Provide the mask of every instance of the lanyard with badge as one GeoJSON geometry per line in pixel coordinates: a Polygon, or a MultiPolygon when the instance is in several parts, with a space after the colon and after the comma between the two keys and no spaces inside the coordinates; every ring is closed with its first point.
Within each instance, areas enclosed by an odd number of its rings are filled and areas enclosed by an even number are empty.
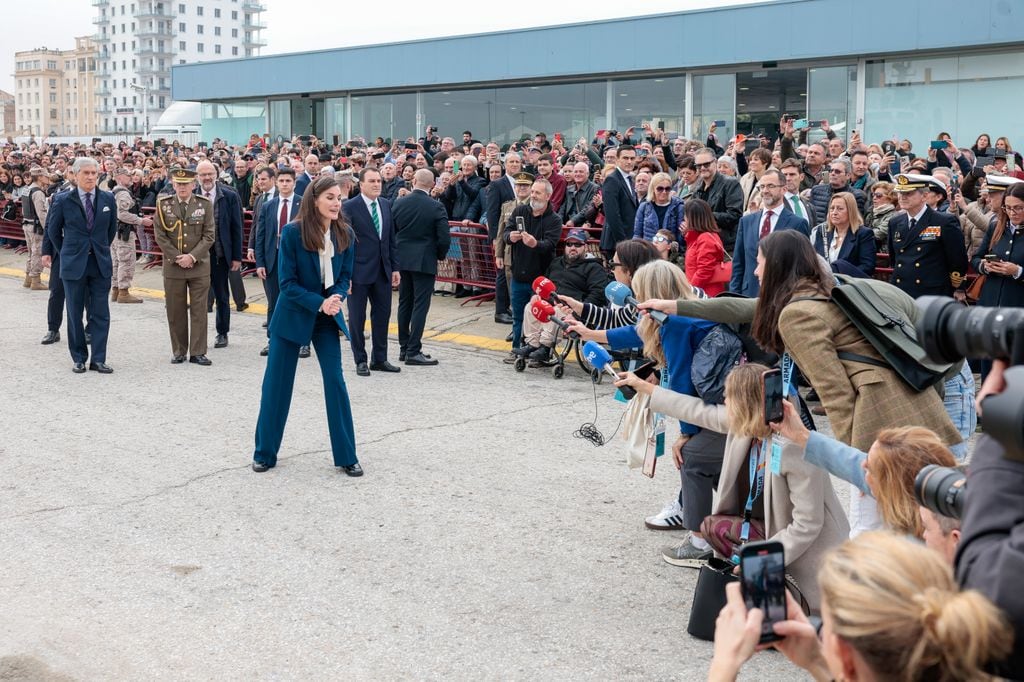
{"type": "MultiPolygon", "coordinates": [[[[749,539],[754,502],[761,496],[764,487],[765,469],[767,464],[772,474],[781,475],[782,445],[779,441],[779,437],[775,437],[771,441],[769,463],[765,461],[764,454],[763,441],[756,440],[752,443],[748,458],[750,488],[744,509],[738,548],[747,543],[749,539]]],[[[781,362],[783,378],[783,395],[789,397],[793,391],[792,378],[794,363],[789,353],[784,353],[781,362]]],[[[738,553],[734,553],[730,560],[735,564],[739,563],[738,553]]]]}

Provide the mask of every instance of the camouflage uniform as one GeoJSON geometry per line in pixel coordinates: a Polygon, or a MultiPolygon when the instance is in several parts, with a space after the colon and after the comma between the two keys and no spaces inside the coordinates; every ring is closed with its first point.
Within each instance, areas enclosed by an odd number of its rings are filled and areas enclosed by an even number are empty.
{"type": "Polygon", "coordinates": [[[117,216],[118,228],[117,233],[111,245],[112,277],[111,284],[112,288],[111,301],[123,303],[141,303],[142,299],[130,295],[129,290],[134,277],[136,260],[136,239],[135,227],[142,229],[142,217],[137,213],[136,202],[130,190],[120,185],[116,185],[113,190],[117,207],[117,216]]]}
{"type": "Polygon", "coordinates": [[[41,283],[41,274],[43,269],[41,259],[42,253],[43,229],[45,225],[48,208],[44,191],[36,183],[32,183],[22,201],[24,221],[23,226],[28,251],[26,262],[24,287],[34,290],[48,290],[46,286],[41,283]]]}

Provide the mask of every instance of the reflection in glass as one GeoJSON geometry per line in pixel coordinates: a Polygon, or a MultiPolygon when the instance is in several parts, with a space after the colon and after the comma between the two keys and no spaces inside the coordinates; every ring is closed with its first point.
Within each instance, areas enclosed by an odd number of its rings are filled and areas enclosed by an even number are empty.
{"type": "Polygon", "coordinates": [[[642,123],[649,123],[656,128],[660,122],[668,133],[684,133],[685,101],[685,77],[667,77],[617,81],[612,82],[615,115],[612,127],[623,132],[632,125],[638,130],[634,138],[640,135],[640,127],[642,123]]]}
{"type": "Polygon", "coordinates": [[[272,139],[282,138],[289,141],[293,137],[291,121],[291,113],[290,102],[287,100],[270,101],[270,132],[272,139]]]}
{"type": "Polygon", "coordinates": [[[698,75],[693,78],[693,94],[694,98],[693,109],[692,138],[702,141],[706,138],[712,122],[718,120],[724,120],[726,124],[715,131],[720,144],[727,142],[735,133],[734,111],[735,93],[735,74],[698,75]]]}
{"type": "Polygon", "coordinates": [[[245,145],[250,135],[254,133],[262,135],[266,125],[266,110],[264,100],[222,103],[202,103],[202,131],[206,139],[220,138],[231,144],[245,145]]]}
{"type": "Polygon", "coordinates": [[[361,137],[370,143],[377,136],[393,140],[419,135],[416,130],[416,93],[411,93],[387,95],[356,95],[352,97],[351,112],[352,121],[351,133],[352,137],[361,137]]]}
{"type": "MultiPolygon", "coordinates": [[[[809,101],[807,117],[811,119],[828,120],[831,128],[841,139],[848,140],[852,130],[856,128],[856,67],[849,65],[809,69],[809,101]]],[[[809,134],[809,139],[814,142],[826,136],[818,129],[812,129],[809,134]]]]}

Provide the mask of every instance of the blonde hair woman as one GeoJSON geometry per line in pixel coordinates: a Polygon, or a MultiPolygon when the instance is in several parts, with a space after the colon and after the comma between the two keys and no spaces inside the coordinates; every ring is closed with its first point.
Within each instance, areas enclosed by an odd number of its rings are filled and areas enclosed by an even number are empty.
{"type": "Polygon", "coordinates": [[[725,405],[708,405],[699,399],[649,384],[630,373],[618,382],[650,395],[652,409],[708,430],[727,435],[717,494],[711,517],[703,524],[704,536],[715,543],[720,554],[731,554],[725,546],[747,540],[771,539],[781,542],[785,548],[786,570],[793,576],[812,609],[817,610],[820,603],[816,572],[823,553],[843,542],[849,531],[848,523],[827,472],[804,461],[800,447],[791,443],[773,444],[772,430],[765,421],[762,377],[768,368],[755,362],[736,366],[725,380],[725,405]],[[743,517],[749,506],[752,529],[747,539],[723,533],[720,524],[728,517],[743,517]],[[781,444],[781,454],[773,457],[773,448],[781,444]]]}
{"type": "Polygon", "coordinates": [[[663,172],[658,172],[652,176],[647,188],[646,199],[641,202],[637,210],[634,226],[633,238],[651,241],[660,229],[667,229],[679,239],[679,228],[683,219],[683,201],[672,195],[672,181],[670,176],[663,172]]]}
{"type": "MultiPolygon", "coordinates": [[[[710,431],[680,419],[680,436],[672,448],[675,467],[681,471],[681,490],[658,514],[645,518],[645,525],[652,530],[691,530],[691,535],[680,546],[664,548],[663,558],[673,565],[695,567],[712,553],[700,534],[700,525],[711,510],[714,488],[717,484],[725,445],[725,438],[721,432],[710,431]]],[[[644,356],[668,372],[667,385],[673,394],[697,395],[691,376],[691,365],[694,352],[716,323],[672,315],[660,326],[649,316],[644,316],[634,325],[603,331],[592,331],[577,321],[570,326],[584,339],[607,343],[615,350],[642,347],[644,356]]],[[[656,260],[642,266],[633,274],[632,285],[636,297],[641,300],[646,296],[672,292],[682,298],[693,298],[695,294],[681,269],[667,260],[656,260]]],[[[674,417],[670,412],[657,410],[674,417]]]]}
{"type": "MultiPolygon", "coordinates": [[[[995,679],[984,671],[987,663],[1003,659],[1012,647],[1012,631],[1001,612],[978,591],[959,591],[951,570],[936,553],[919,544],[891,533],[876,531],[863,534],[825,555],[819,573],[822,601],[822,626],[819,634],[788,595],[788,620],[774,625],[775,632],[786,637],[772,645],[796,665],[811,673],[815,680],[866,680],[912,682],[956,682],[995,679]]],[[[763,615],[759,609],[747,611],[738,582],[727,586],[728,602],[716,621],[715,656],[707,679],[715,682],[735,679],[741,665],[756,651],[763,615]]]]}
{"type": "Polygon", "coordinates": [[[837,192],[830,197],[826,221],[813,228],[810,237],[816,252],[830,263],[834,272],[862,277],[869,277],[874,273],[876,260],[876,248],[874,234],[871,229],[865,227],[854,196],[851,192],[837,192]]]}
{"type": "Polygon", "coordinates": [[[852,484],[861,492],[875,498],[881,520],[887,529],[922,539],[924,530],[914,492],[915,477],[924,466],[933,464],[944,467],[956,467],[956,461],[948,448],[934,432],[928,429],[914,426],[883,429],[879,432],[874,442],[866,453],[805,427],[795,407],[787,401],[784,405],[785,415],[783,421],[772,425],[780,434],[803,449],[805,460],[852,484]]]}

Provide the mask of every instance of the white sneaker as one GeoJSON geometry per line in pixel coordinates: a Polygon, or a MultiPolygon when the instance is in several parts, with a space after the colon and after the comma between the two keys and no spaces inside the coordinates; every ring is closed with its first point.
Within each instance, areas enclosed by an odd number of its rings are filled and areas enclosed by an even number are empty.
{"type": "Polygon", "coordinates": [[[660,513],[654,516],[647,517],[645,520],[645,525],[648,529],[655,530],[684,530],[683,524],[682,509],[676,496],[670,503],[666,504],[660,513]]]}

